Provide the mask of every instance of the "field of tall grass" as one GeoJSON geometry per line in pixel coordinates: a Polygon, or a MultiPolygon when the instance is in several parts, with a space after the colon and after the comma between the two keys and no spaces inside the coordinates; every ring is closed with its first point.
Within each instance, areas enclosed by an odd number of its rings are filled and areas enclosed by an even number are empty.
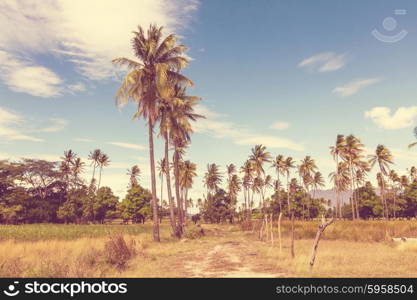
{"type": "MultiPolygon", "coordinates": [[[[415,220],[360,220],[353,221],[343,220],[337,220],[325,230],[325,233],[322,238],[328,240],[360,241],[365,242],[376,242],[389,241],[394,237],[417,237],[417,221],[415,220]]],[[[319,221],[295,221],[294,223],[295,239],[305,239],[314,238],[317,232],[317,228],[322,223],[319,221]]],[[[287,220],[282,222],[281,226],[283,236],[289,236],[291,231],[291,222],[287,220]]],[[[273,225],[277,233],[277,222],[273,225]]]]}
{"type": "Polygon", "coordinates": [[[241,252],[243,264],[249,257],[252,264],[291,277],[381,277],[398,276],[413,277],[417,276],[417,243],[393,243],[391,237],[417,237],[417,221],[337,221],[326,229],[320,243],[316,263],[312,272],[308,267],[311,249],[320,221],[295,221],[295,259],[290,256],[290,222],[286,220],[282,222],[283,249],[279,252],[277,224],[274,224],[275,244],[259,241],[256,229],[243,231],[238,224],[202,225],[206,234],[202,237],[197,235],[199,228],[194,226],[181,241],[172,237],[169,224],[165,221],[161,226],[161,243],[152,242],[152,224],[128,225],[55,225],[51,224],[11,226],[7,225],[0,226],[0,277],[188,277],[190,271],[185,268],[187,261],[194,260],[198,262],[209,251],[221,245],[237,242],[244,246],[246,252],[241,252]]]}

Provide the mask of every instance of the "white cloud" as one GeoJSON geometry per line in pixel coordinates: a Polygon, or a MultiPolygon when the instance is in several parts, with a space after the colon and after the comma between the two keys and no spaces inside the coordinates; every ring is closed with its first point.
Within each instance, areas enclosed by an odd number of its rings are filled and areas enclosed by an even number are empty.
{"type": "Polygon", "coordinates": [[[284,130],[289,128],[290,124],[290,123],[282,121],[277,121],[273,123],[270,127],[271,129],[280,130],[284,130]]]}
{"type": "Polygon", "coordinates": [[[307,67],[313,70],[317,70],[320,72],[326,72],[335,71],[340,69],[344,67],[347,62],[346,54],[338,54],[331,52],[323,52],[305,59],[301,61],[298,65],[298,67],[307,67]]]}
{"type": "Polygon", "coordinates": [[[62,81],[58,75],[49,69],[42,66],[37,65],[32,62],[10,54],[4,51],[0,50],[0,78],[10,89],[16,92],[21,92],[40,97],[55,97],[61,95],[61,87],[62,81]]]}
{"type": "Polygon", "coordinates": [[[24,118],[19,114],[5,109],[0,107],[0,137],[6,140],[24,140],[38,142],[43,141],[43,140],[35,137],[29,136],[23,133],[21,128],[24,122],[24,118]]]}
{"type": "Polygon", "coordinates": [[[250,145],[261,144],[271,148],[284,148],[297,151],[303,151],[304,147],[301,145],[288,139],[274,136],[262,135],[253,135],[255,136],[244,137],[237,139],[236,139],[235,143],[241,145],[250,145]]]}
{"type": "Polygon", "coordinates": [[[74,138],[73,141],[80,142],[94,142],[94,140],[86,138],[74,138]]]}
{"type": "Polygon", "coordinates": [[[142,145],[129,143],[121,142],[108,142],[108,144],[109,144],[120,147],[129,149],[140,150],[146,150],[147,148],[142,145]]]}
{"type": "Polygon", "coordinates": [[[354,80],[342,86],[338,87],[336,87],[333,91],[333,93],[335,93],[343,97],[350,96],[357,93],[358,92],[362,89],[379,82],[383,79],[379,78],[370,78],[368,79],[360,79],[354,80]]]}
{"type": "Polygon", "coordinates": [[[410,127],[414,125],[417,118],[417,106],[412,106],[408,107],[400,107],[391,115],[391,110],[387,107],[375,107],[370,110],[365,112],[365,118],[370,119],[379,127],[385,129],[389,129],[393,130],[396,129],[400,129],[410,127]]]}
{"type": "Polygon", "coordinates": [[[59,155],[43,153],[33,153],[26,155],[20,155],[8,153],[0,152],[0,159],[5,160],[18,161],[24,158],[38,159],[50,161],[57,161],[61,160],[59,155]]]}
{"type": "Polygon", "coordinates": [[[52,124],[50,126],[43,128],[38,131],[42,132],[56,132],[61,131],[66,128],[69,122],[67,120],[58,118],[54,118],[50,119],[50,121],[52,124]]]}
{"type": "Polygon", "coordinates": [[[77,71],[87,78],[97,80],[113,77],[115,73],[111,60],[120,56],[133,57],[130,41],[134,30],[140,25],[147,27],[152,23],[165,27],[165,33],[179,31],[188,25],[199,4],[197,0],[126,0],[122,2],[111,0],[95,0],[75,1],[59,0],[55,1],[49,0],[40,1],[28,0],[26,1],[0,1],[0,29],[0,47],[8,57],[13,59],[8,63],[0,59],[0,68],[8,68],[10,74],[2,77],[7,86],[16,91],[26,92],[34,96],[47,97],[57,96],[64,92],[76,92],[81,91],[85,88],[81,83],[68,84],[51,70],[37,64],[34,59],[38,54],[47,55],[51,54],[72,64],[77,71]],[[15,71],[11,71],[10,62],[18,67],[15,71]]]}
{"type": "Polygon", "coordinates": [[[285,148],[297,151],[303,151],[303,146],[289,139],[279,137],[270,135],[259,135],[230,121],[224,120],[225,116],[214,111],[203,105],[198,105],[196,108],[196,113],[204,115],[207,118],[198,120],[194,125],[195,132],[208,134],[216,138],[228,138],[238,145],[244,145],[263,144],[268,147],[273,148],[285,148]]]}

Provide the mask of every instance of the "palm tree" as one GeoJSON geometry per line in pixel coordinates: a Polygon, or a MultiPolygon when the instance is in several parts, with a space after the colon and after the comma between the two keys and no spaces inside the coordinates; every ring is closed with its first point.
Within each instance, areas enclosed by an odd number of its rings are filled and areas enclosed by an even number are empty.
{"type": "Polygon", "coordinates": [[[396,209],[397,211],[396,203],[397,189],[396,184],[400,182],[400,178],[396,172],[394,171],[396,170],[390,170],[388,177],[390,179],[391,183],[391,191],[393,195],[393,215],[395,219],[396,217],[396,209]]]}
{"type": "Polygon", "coordinates": [[[218,188],[218,186],[221,182],[222,180],[222,176],[219,170],[219,166],[214,163],[207,165],[207,171],[204,176],[204,184],[207,189],[207,195],[212,195],[213,192],[217,192],[218,188]]]}
{"type": "Polygon", "coordinates": [[[82,159],[78,157],[74,159],[72,165],[72,174],[74,179],[74,183],[77,187],[79,185],[80,181],[79,175],[83,172],[84,167],[85,163],[80,160],[82,159]]]}
{"type": "MultiPolygon", "coordinates": [[[[341,154],[344,150],[346,143],[344,135],[340,134],[338,134],[336,138],[336,142],[335,145],[330,147],[330,152],[334,160],[336,165],[336,169],[335,176],[338,177],[340,172],[339,171],[338,166],[339,168],[339,158],[341,154]]],[[[341,217],[341,211],[340,194],[340,190],[338,186],[336,185],[341,181],[337,178],[334,178],[336,195],[336,217],[341,217]]]]}
{"type": "Polygon", "coordinates": [[[165,159],[163,158],[158,161],[157,166],[158,175],[161,181],[160,183],[161,187],[161,194],[160,192],[161,203],[160,207],[162,211],[163,203],[163,183],[164,175],[167,173],[165,169],[166,167],[165,159]]]}
{"type": "Polygon", "coordinates": [[[384,176],[388,176],[389,166],[391,164],[393,164],[393,157],[389,149],[388,149],[384,146],[380,144],[377,147],[374,155],[370,155],[369,160],[369,162],[372,168],[375,164],[378,164],[381,176],[381,199],[383,204],[384,210],[384,217],[387,218],[388,216],[387,205],[385,197],[385,183],[384,176]]]}
{"type": "Polygon", "coordinates": [[[280,206],[280,212],[281,210],[280,191],[279,187],[280,185],[280,177],[279,179],[280,174],[284,175],[284,171],[285,159],[283,155],[277,155],[273,161],[271,167],[275,169],[277,175],[277,179],[275,182],[275,190],[277,193],[277,199],[280,206]]]}
{"type": "Polygon", "coordinates": [[[243,180],[242,185],[244,189],[245,208],[246,208],[248,213],[247,217],[249,217],[249,213],[251,210],[251,208],[249,204],[251,203],[250,198],[250,192],[251,186],[253,179],[253,173],[254,173],[253,169],[253,165],[251,161],[250,160],[246,160],[244,164],[241,168],[240,170],[243,175],[243,180]]]}
{"type": "Polygon", "coordinates": [[[295,162],[292,157],[287,157],[283,166],[283,172],[284,172],[286,176],[287,190],[287,199],[288,211],[289,215],[291,214],[290,197],[290,184],[289,180],[291,169],[295,167],[295,162]]]}
{"type": "MultiPolygon", "coordinates": [[[[336,190],[340,193],[346,191],[351,181],[349,171],[349,167],[347,162],[341,161],[343,162],[338,162],[338,166],[336,167],[336,171],[329,173],[329,177],[334,186],[334,190],[336,190]]],[[[344,203],[339,203],[339,207],[336,207],[336,214],[340,218],[342,217],[341,208],[342,204],[344,203]],[[339,214],[338,212],[339,209],[339,214]]]]}
{"type": "Polygon", "coordinates": [[[133,187],[138,186],[138,179],[140,178],[141,172],[141,171],[138,165],[134,165],[129,169],[127,169],[127,174],[130,178],[129,179],[130,183],[130,187],[133,187]]]}
{"type": "Polygon", "coordinates": [[[412,182],[416,181],[417,177],[417,168],[414,166],[412,166],[409,170],[410,181],[412,181],[412,182]]]}
{"type": "Polygon", "coordinates": [[[72,166],[75,159],[77,155],[70,149],[71,150],[65,151],[64,152],[64,156],[60,158],[62,161],[60,166],[60,170],[66,184],[66,189],[67,199],[68,197],[68,189],[70,185],[71,166],[72,166]]]}
{"type": "Polygon", "coordinates": [[[102,153],[100,149],[96,149],[92,151],[90,151],[90,153],[87,159],[91,160],[91,164],[93,167],[93,173],[91,181],[93,184],[95,177],[95,172],[97,167],[99,163],[98,161],[102,153]]]}
{"type": "MultiPolygon", "coordinates": [[[[263,167],[264,164],[267,163],[271,162],[271,155],[270,153],[266,151],[266,147],[262,145],[254,145],[256,146],[252,149],[252,153],[249,158],[253,165],[253,169],[257,176],[260,189],[260,191],[263,191],[263,187],[265,171],[263,167]]],[[[264,201],[263,192],[262,195],[262,209],[263,207],[264,201]]]]}
{"type": "Polygon", "coordinates": [[[154,154],[153,131],[158,118],[158,108],[161,98],[169,98],[172,87],[169,83],[173,82],[188,85],[192,85],[192,81],[179,73],[180,69],[186,66],[188,62],[184,55],[186,47],[182,45],[176,45],[176,36],[172,34],[163,39],[162,28],[151,24],[146,34],[141,26],[138,27],[138,31],[134,33],[132,44],[135,56],[140,60],[136,61],[126,58],[119,58],[112,60],[115,64],[127,66],[129,71],[122,83],[116,95],[116,103],[123,104],[130,100],[137,103],[137,111],[133,117],[138,118],[142,117],[147,121],[148,131],[152,194],[153,230],[153,237],[155,241],[160,242],[159,231],[159,224],[156,191],[156,183],[154,154]]]}
{"type": "Polygon", "coordinates": [[[348,162],[350,173],[350,180],[351,178],[350,186],[352,198],[351,204],[352,208],[352,218],[355,219],[357,218],[356,214],[355,205],[355,199],[354,195],[355,183],[354,173],[355,161],[361,160],[364,145],[362,144],[360,140],[353,135],[348,135],[345,140],[346,144],[341,154],[341,156],[344,160],[348,162]]]}
{"type": "Polygon", "coordinates": [[[101,184],[102,171],[103,167],[105,167],[109,165],[110,161],[108,155],[104,153],[102,153],[98,160],[99,174],[99,180],[97,189],[99,189],[101,184]]]}
{"type": "Polygon", "coordinates": [[[316,192],[319,188],[323,188],[325,186],[325,182],[323,177],[321,173],[317,171],[317,173],[316,171],[312,177],[312,181],[311,183],[314,189],[313,194],[313,198],[315,198],[315,194],[316,192]]]}
{"type": "Polygon", "coordinates": [[[182,189],[184,192],[184,211],[185,219],[187,216],[187,207],[189,202],[188,201],[188,192],[191,187],[192,189],[193,182],[193,178],[197,176],[196,170],[198,166],[194,163],[188,160],[186,160],[181,164],[180,181],[180,185],[182,189]]]}
{"type": "Polygon", "coordinates": [[[314,160],[310,156],[306,156],[301,162],[301,163],[298,168],[298,172],[300,176],[301,181],[304,186],[306,193],[306,198],[308,214],[308,218],[310,218],[310,203],[309,188],[311,184],[313,178],[312,177],[317,168],[317,166],[314,160]]]}
{"type": "Polygon", "coordinates": [[[231,198],[233,207],[235,207],[237,202],[237,195],[241,188],[242,183],[239,177],[235,174],[233,174],[228,181],[228,191],[230,198],[231,198]]]}

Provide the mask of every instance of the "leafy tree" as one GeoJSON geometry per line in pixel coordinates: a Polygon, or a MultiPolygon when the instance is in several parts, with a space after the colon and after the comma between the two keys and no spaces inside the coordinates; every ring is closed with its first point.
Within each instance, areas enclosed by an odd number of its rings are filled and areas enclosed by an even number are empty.
{"type": "Polygon", "coordinates": [[[152,199],[152,195],[149,190],[145,189],[139,185],[129,188],[127,195],[119,205],[118,208],[121,217],[125,222],[130,220],[134,223],[140,222],[144,223],[145,219],[152,216],[152,212],[150,208],[150,203],[152,199]]]}
{"type": "Polygon", "coordinates": [[[114,196],[113,192],[112,192],[111,188],[107,187],[102,187],[98,189],[95,204],[94,202],[95,219],[101,223],[103,223],[105,218],[110,218],[115,216],[117,204],[118,204],[118,197],[114,196]]]}
{"type": "Polygon", "coordinates": [[[201,213],[204,219],[205,220],[212,223],[218,223],[223,222],[227,220],[232,223],[233,221],[234,213],[232,200],[228,194],[222,189],[218,189],[215,194],[209,194],[206,201],[205,200],[204,206],[201,213]]]}

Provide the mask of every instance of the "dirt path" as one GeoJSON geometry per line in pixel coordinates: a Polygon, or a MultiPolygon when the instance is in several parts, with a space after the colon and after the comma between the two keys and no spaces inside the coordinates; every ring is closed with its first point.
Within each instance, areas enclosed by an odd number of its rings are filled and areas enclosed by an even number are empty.
{"type": "Polygon", "coordinates": [[[259,263],[258,253],[249,248],[244,241],[226,240],[216,245],[203,255],[198,255],[192,260],[185,262],[185,269],[190,273],[190,277],[236,277],[240,278],[249,277],[251,278],[256,277],[285,277],[285,273],[277,272],[276,268],[271,268],[271,266],[265,265],[259,263]]]}

